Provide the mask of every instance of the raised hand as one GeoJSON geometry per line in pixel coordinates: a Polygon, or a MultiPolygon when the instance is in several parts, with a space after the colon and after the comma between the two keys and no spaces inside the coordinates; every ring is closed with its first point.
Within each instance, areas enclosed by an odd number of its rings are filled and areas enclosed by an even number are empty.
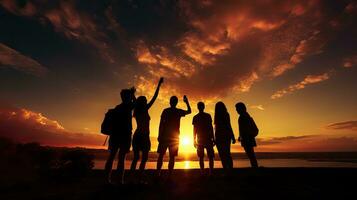
{"type": "Polygon", "coordinates": [[[136,90],[136,89],[137,88],[134,87],[130,88],[131,93],[134,94],[135,94],[136,90]]]}
{"type": "Polygon", "coordinates": [[[164,81],[164,77],[161,77],[159,81],[159,85],[161,85],[164,81]]]}
{"type": "Polygon", "coordinates": [[[186,103],[188,103],[188,99],[186,95],[183,96],[183,101],[186,103]]]}

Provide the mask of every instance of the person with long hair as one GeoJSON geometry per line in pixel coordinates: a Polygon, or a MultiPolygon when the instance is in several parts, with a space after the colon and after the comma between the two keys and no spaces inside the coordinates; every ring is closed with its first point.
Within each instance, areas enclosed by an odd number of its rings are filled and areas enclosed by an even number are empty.
{"type": "Polygon", "coordinates": [[[236,140],[232,129],[230,120],[230,116],[224,103],[222,102],[218,102],[215,106],[214,124],[215,126],[215,141],[217,148],[222,164],[222,165],[226,172],[229,172],[233,167],[233,162],[231,154],[231,143],[235,144],[236,140]]]}
{"type": "Polygon", "coordinates": [[[160,79],[153,97],[148,104],[145,96],[139,96],[136,101],[133,115],[136,120],[137,126],[133,136],[133,141],[132,143],[134,156],[131,165],[131,171],[134,171],[136,169],[137,163],[140,158],[140,152],[142,152],[142,156],[141,161],[139,168],[140,174],[140,179],[143,174],[147,160],[148,160],[148,154],[151,148],[150,135],[150,129],[149,131],[150,123],[150,119],[149,110],[157,98],[159,93],[160,87],[164,79],[160,77],[160,79]]]}

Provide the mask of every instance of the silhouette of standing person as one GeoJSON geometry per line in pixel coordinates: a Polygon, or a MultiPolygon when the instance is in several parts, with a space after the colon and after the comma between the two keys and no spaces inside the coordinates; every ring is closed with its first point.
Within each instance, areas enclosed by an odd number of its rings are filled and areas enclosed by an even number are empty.
{"type": "Polygon", "coordinates": [[[157,175],[160,176],[161,174],[161,170],[163,162],[163,157],[169,148],[169,163],[168,167],[169,171],[169,176],[171,176],[174,166],[175,158],[178,154],[179,140],[180,119],[186,115],[191,113],[191,109],[188,100],[186,96],[184,96],[183,100],[186,104],[188,110],[184,110],[176,108],[179,99],[175,96],[170,97],[170,107],[163,110],[160,121],[158,141],[159,142],[157,151],[159,154],[157,162],[157,175]]]}
{"type": "Polygon", "coordinates": [[[134,107],[136,99],[135,96],[135,89],[134,87],[130,89],[123,89],[120,93],[122,103],[118,105],[114,109],[110,109],[106,114],[106,118],[110,119],[110,133],[108,151],[109,149],[109,155],[105,165],[105,169],[106,181],[111,184],[111,174],[113,162],[116,155],[119,150],[118,159],[117,171],[118,175],[118,180],[120,184],[124,183],[124,166],[126,154],[128,153],[131,145],[132,125],[132,111],[134,107]]]}
{"type": "Polygon", "coordinates": [[[223,102],[218,102],[215,106],[214,125],[215,123],[215,139],[217,148],[222,164],[222,165],[225,170],[225,172],[230,172],[233,167],[233,160],[232,160],[230,148],[231,148],[231,143],[235,144],[236,141],[233,132],[231,125],[230,118],[229,114],[225,105],[223,102]]]}
{"type": "Polygon", "coordinates": [[[202,175],[203,173],[204,175],[204,149],[206,149],[208,158],[209,158],[209,175],[212,175],[214,164],[214,148],[213,150],[214,142],[214,136],[211,115],[205,112],[204,113],[205,106],[203,102],[198,102],[197,107],[199,111],[199,113],[194,116],[192,124],[193,124],[194,128],[193,135],[194,141],[194,145],[197,150],[197,154],[199,158],[199,162],[202,175]]]}
{"type": "Polygon", "coordinates": [[[256,168],[258,167],[258,163],[255,155],[254,148],[256,145],[257,147],[255,138],[258,134],[258,129],[253,119],[249,114],[246,109],[246,107],[244,103],[240,102],[235,105],[235,106],[238,113],[240,115],[238,120],[239,130],[239,136],[238,141],[240,141],[241,145],[244,149],[250,161],[251,165],[251,167],[256,168]]]}
{"type": "Polygon", "coordinates": [[[149,128],[150,124],[150,117],[148,112],[151,107],[157,98],[159,93],[160,87],[164,79],[160,78],[159,82],[153,97],[148,104],[145,96],[140,96],[137,98],[134,110],[134,117],[137,123],[137,127],[134,133],[133,137],[133,141],[132,143],[134,155],[131,166],[131,171],[136,169],[137,162],[140,157],[140,150],[142,153],[142,157],[141,162],[139,168],[140,172],[140,176],[142,175],[145,168],[146,163],[148,159],[148,154],[150,150],[151,146],[150,137],[150,132],[149,128]]]}

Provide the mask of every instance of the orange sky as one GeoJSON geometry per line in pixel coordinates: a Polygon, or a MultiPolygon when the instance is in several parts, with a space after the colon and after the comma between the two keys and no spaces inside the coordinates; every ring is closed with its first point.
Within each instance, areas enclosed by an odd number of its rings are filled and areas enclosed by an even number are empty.
{"type": "MultiPolygon", "coordinates": [[[[105,138],[99,132],[100,125],[106,111],[120,103],[119,94],[121,89],[136,86],[138,95],[144,95],[150,100],[160,76],[166,77],[158,98],[151,110],[151,136],[155,149],[159,121],[162,110],[167,107],[169,96],[177,95],[180,100],[178,107],[186,108],[181,99],[183,95],[188,95],[194,113],[182,119],[181,136],[192,139],[192,117],[197,113],[196,104],[200,100],[206,103],[206,111],[213,116],[214,103],[222,100],[228,108],[235,136],[238,137],[237,114],[233,106],[240,101],[246,103],[249,111],[260,128],[257,151],[357,151],[357,145],[357,79],[357,47],[356,35],[357,5],[355,1],[324,1],[318,0],[294,1],[266,1],[204,0],[159,2],[154,5],[146,1],[92,1],[88,2],[71,0],[65,1],[25,1],[19,4],[16,0],[8,0],[0,2],[0,85],[0,136],[10,137],[17,141],[37,141],[47,145],[100,147],[105,138]]],[[[234,151],[242,151],[238,144],[233,146],[234,151]]]]}

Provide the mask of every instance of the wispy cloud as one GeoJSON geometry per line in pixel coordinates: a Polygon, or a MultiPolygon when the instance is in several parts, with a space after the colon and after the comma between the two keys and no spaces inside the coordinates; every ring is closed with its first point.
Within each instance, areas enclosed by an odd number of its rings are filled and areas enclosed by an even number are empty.
{"type": "Polygon", "coordinates": [[[348,68],[349,68],[353,67],[357,65],[357,55],[353,55],[355,56],[346,57],[348,58],[343,59],[343,67],[348,68]]]}
{"type": "Polygon", "coordinates": [[[164,76],[168,78],[190,77],[195,71],[195,66],[190,62],[186,59],[178,57],[171,53],[169,49],[163,46],[156,46],[149,48],[143,41],[139,41],[136,50],[136,56],[139,62],[147,65],[147,69],[150,74],[157,77],[164,76]]]}
{"type": "Polygon", "coordinates": [[[318,135],[304,135],[302,136],[295,136],[275,137],[271,138],[257,139],[258,148],[256,149],[259,151],[270,151],[291,152],[323,152],[346,151],[357,151],[357,137],[337,137],[318,135]]]}
{"type": "Polygon", "coordinates": [[[305,87],[309,85],[318,83],[329,79],[330,77],[329,73],[324,73],[320,75],[309,75],[304,78],[304,80],[296,84],[291,85],[288,87],[284,89],[278,91],[274,93],[271,97],[271,99],[277,99],[283,97],[284,95],[292,93],[298,90],[304,89],[305,87]]]}
{"type": "Polygon", "coordinates": [[[302,136],[290,136],[280,137],[276,137],[261,139],[262,138],[257,139],[258,144],[263,145],[279,144],[282,143],[289,141],[298,140],[314,137],[317,135],[304,135],[302,136]]]}
{"type": "Polygon", "coordinates": [[[352,121],[348,121],[333,123],[329,124],[325,127],[328,129],[335,130],[351,130],[356,131],[357,129],[357,121],[354,121],[350,120],[352,121]]]}
{"type": "Polygon", "coordinates": [[[24,55],[17,51],[1,43],[0,44],[0,67],[12,68],[13,69],[30,74],[37,76],[41,76],[45,75],[48,71],[48,69],[35,60],[29,57],[24,55]]]}
{"type": "MultiPolygon", "coordinates": [[[[6,10],[12,14],[34,19],[70,40],[76,40],[91,47],[98,52],[101,58],[118,66],[131,66],[132,73],[137,77],[135,84],[143,85],[145,80],[153,80],[160,76],[164,76],[171,80],[165,84],[170,88],[175,88],[175,92],[188,95],[193,97],[220,98],[233,92],[248,92],[254,84],[261,80],[275,78],[303,64],[309,57],[324,52],[335,32],[325,29],[330,26],[332,15],[340,15],[344,12],[346,18],[353,18],[352,14],[354,10],[355,4],[351,3],[337,13],[326,13],[326,3],[318,0],[302,1],[229,1],[223,3],[217,0],[203,1],[199,0],[183,1],[157,2],[157,5],[139,4],[134,1],[103,1],[92,1],[84,3],[76,0],[60,1],[25,1],[19,4],[14,0],[5,0],[0,3],[6,10]],[[148,18],[141,13],[146,13],[152,17],[148,18]]],[[[347,67],[351,65],[348,60],[343,65],[347,67]]],[[[341,26],[345,25],[340,21],[341,26]]]]}
{"type": "Polygon", "coordinates": [[[262,106],[264,105],[250,105],[249,107],[253,109],[256,109],[264,111],[266,109],[262,106]]]}
{"type": "Polygon", "coordinates": [[[110,63],[115,63],[115,51],[111,45],[110,39],[107,34],[107,31],[116,32],[120,28],[117,21],[112,17],[110,7],[106,10],[105,15],[99,24],[87,11],[82,11],[76,7],[78,2],[74,0],[49,2],[45,1],[26,1],[20,4],[15,0],[5,0],[0,2],[1,5],[10,12],[16,15],[24,16],[36,19],[43,24],[47,25],[48,24],[52,25],[55,31],[61,33],[67,38],[77,40],[83,43],[93,46],[101,57],[110,63]]]}
{"type": "Polygon", "coordinates": [[[295,68],[295,66],[303,61],[306,57],[314,55],[321,53],[324,46],[326,42],[326,39],[325,39],[321,36],[320,31],[313,31],[310,36],[306,39],[301,40],[297,46],[296,47],[294,52],[286,63],[279,64],[278,66],[274,67],[272,71],[271,76],[276,77],[281,75],[287,71],[291,69],[295,68]]]}

